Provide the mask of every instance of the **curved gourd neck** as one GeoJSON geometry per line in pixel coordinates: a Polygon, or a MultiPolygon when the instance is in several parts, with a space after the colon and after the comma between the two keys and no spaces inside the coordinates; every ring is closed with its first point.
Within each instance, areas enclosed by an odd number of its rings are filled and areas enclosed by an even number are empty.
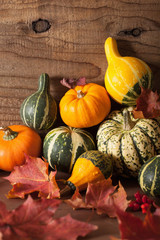
{"type": "Polygon", "coordinates": [[[120,55],[117,47],[117,43],[115,39],[111,37],[110,37],[106,39],[105,44],[105,52],[107,59],[108,63],[111,63],[109,62],[114,61],[115,58],[120,57],[122,56],[120,55]]]}
{"type": "Polygon", "coordinates": [[[43,92],[41,91],[45,91],[49,92],[49,80],[50,82],[49,75],[46,73],[44,73],[40,75],[39,80],[39,84],[38,91],[43,92]]]}

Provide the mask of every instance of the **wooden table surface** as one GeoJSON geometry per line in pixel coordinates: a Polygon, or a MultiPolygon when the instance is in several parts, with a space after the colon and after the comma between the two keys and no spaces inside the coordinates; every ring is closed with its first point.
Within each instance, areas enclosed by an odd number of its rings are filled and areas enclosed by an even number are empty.
{"type": "MultiPolygon", "coordinates": [[[[97,215],[96,211],[82,209],[80,210],[73,210],[68,204],[64,203],[62,203],[59,207],[54,216],[54,218],[58,218],[64,216],[65,216],[70,213],[72,217],[73,218],[77,220],[86,222],[92,224],[96,225],[98,226],[98,230],[92,232],[85,237],[79,237],[78,240],[90,240],[110,240],[110,236],[114,236],[115,237],[120,238],[120,234],[118,224],[118,222],[116,218],[110,218],[106,215],[97,215]]],[[[9,199],[5,196],[12,187],[8,180],[3,179],[3,177],[7,176],[10,174],[3,171],[0,171],[0,200],[4,202],[6,205],[8,210],[13,210],[24,202],[24,200],[20,199],[9,199]]],[[[128,200],[133,199],[133,194],[139,190],[140,190],[139,186],[136,180],[134,179],[121,179],[121,182],[127,193],[127,198],[128,200]]],[[[140,212],[136,212],[135,215],[141,218],[143,218],[143,214],[140,212]]],[[[60,179],[63,174],[64,177],[64,174],[60,173],[59,177],[60,179]]]]}

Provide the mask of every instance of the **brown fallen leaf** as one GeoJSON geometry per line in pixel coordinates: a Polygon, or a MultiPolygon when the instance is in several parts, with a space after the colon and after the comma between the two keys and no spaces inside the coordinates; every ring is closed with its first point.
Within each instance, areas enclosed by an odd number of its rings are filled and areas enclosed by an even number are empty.
{"type": "Polygon", "coordinates": [[[0,201],[0,235],[3,240],[37,240],[61,240],[59,239],[68,240],[76,240],[78,236],[86,236],[90,232],[97,229],[97,226],[82,222],[72,219],[70,215],[65,216],[57,219],[53,219],[54,214],[61,202],[60,200],[52,199],[47,199],[33,200],[29,195],[27,199],[22,205],[12,211],[8,211],[4,203],[0,201]]]}
{"type": "Polygon", "coordinates": [[[121,183],[119,183],[118,191],[116,191],[117,187],[118,186],[112,186],[112,182],[110,178],[109,179],[100,181],[96,183],[88,184],[87,190],[86,193],[85,199],[84,201],[77,189],[71,199],[65,200],[65,202],[69,204],[72,208],[76,209],[81,208],[91,209],[92,208],[96,209],[97,214],[101,215],[102,214],[106,214],[110,217],[116,217],[116,212],[115,205],[121,207],[119,208],[125,211],[128,206],[129,202],[127,199],[127,195],[121,183]]]}
{"type": "Polygon", "coordinates": [[[116,211],[119,224],[119,228],[122,240],[143,240],[141,239],[150,240],[159,240],[160,238],[160,211],[159,209],[154,212],[153,214],[148,210],[144,219],[144,220],[137,217],[130,213],[126,212],[125,212],[117,207],[116,206],[116,211]]]}
{"type": "Polygon", "coordinates": [[[158,118],[160,115],[160,97],[158,93],[156,92],[151,91],[153,90],[141,88],[141,93],[139,97],[137,98],[136,107],[133,111],[134,118],[158,118]]]}
{"type": "Polygon", "coordinates": [[[85,85],[86,84],[86,80],[85,77],[82,77],[78,79],[69,79],[63,78],[60,82],[62,85],[68,88],[72,88],[72,89],[76,87],[77,86],[85,85]]]}
{"type": "Polygon", "coordinates": [[[56,198],[60,196],[59,191],[59,189],[55,179],[56,171],[52,171],[49,175],[48,171],[49,167],[48,163],[44,161],[40,158],[35,158],[25,155],[25,161],[24,165],[15,167],[8,177],[5,177],[5,179],[9,180],[13,187],[9,192],[7,196],[9,198],[20,198],[24,199],[25,195],[35,192],[39,192],[38,196],[42,198],[46,198],[51,199],[56,198]]]}

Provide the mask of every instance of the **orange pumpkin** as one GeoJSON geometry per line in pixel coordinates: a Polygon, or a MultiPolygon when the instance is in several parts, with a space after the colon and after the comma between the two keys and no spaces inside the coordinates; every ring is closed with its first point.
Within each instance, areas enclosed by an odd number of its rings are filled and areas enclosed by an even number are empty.
{"type": "Polygon", "coordinates": [[[25,160],[25,154],[27,154],[34,157],[38,157],[41,153],[42,141],[40,137],[37,132],[26,126],[20,125],[13,125],[0,130],[0,169],[3,170],[8,171],[12,171],[14,167],[14,166],[23,164],[25,160]]]}
{"type": "Polygon", "coordinates": [[[59,105],[60,109],[60,114],[63,121],[66,125],[77,128],[85,128],[94,126],[98,124],[107,116],[110,111],[111,107],[111,102],[108,94],[105,88],[104,87],[94,83],[88,83],[88,84],[81,86],[77,86],[73,89],[68,90],[64,96],[62,98],[59,105]]]}

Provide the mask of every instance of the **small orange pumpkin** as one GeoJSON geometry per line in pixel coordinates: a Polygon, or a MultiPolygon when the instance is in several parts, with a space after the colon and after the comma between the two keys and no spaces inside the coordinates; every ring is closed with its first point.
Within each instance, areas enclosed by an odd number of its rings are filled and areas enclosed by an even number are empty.
{"type": "Polygon", "coordinates": [[[65,124],[71,127],[80,128],[86,128],[94,126],[98,124],[109,114],[111,107],[111,102],[108,94],[105,88],[104,87],[94,83],[89,83],[87,84],[82,86],[77,86],[73,89],[68,90],[64,96],[62,98],[59,105],[60,109],[60,114],[62,119],[65,124]]]}
{"type": "Polygon", "coordinates": [[[23,164],[25,160],[25,154],[27,154],[34,157],[38,157],[41,153],[42,141],[38,133],[26,126],[20,125],[13,125],[0,130],[0,169],[3,170],[8,171],[12,171],[14,167],[14,166],[23,164]]]}

